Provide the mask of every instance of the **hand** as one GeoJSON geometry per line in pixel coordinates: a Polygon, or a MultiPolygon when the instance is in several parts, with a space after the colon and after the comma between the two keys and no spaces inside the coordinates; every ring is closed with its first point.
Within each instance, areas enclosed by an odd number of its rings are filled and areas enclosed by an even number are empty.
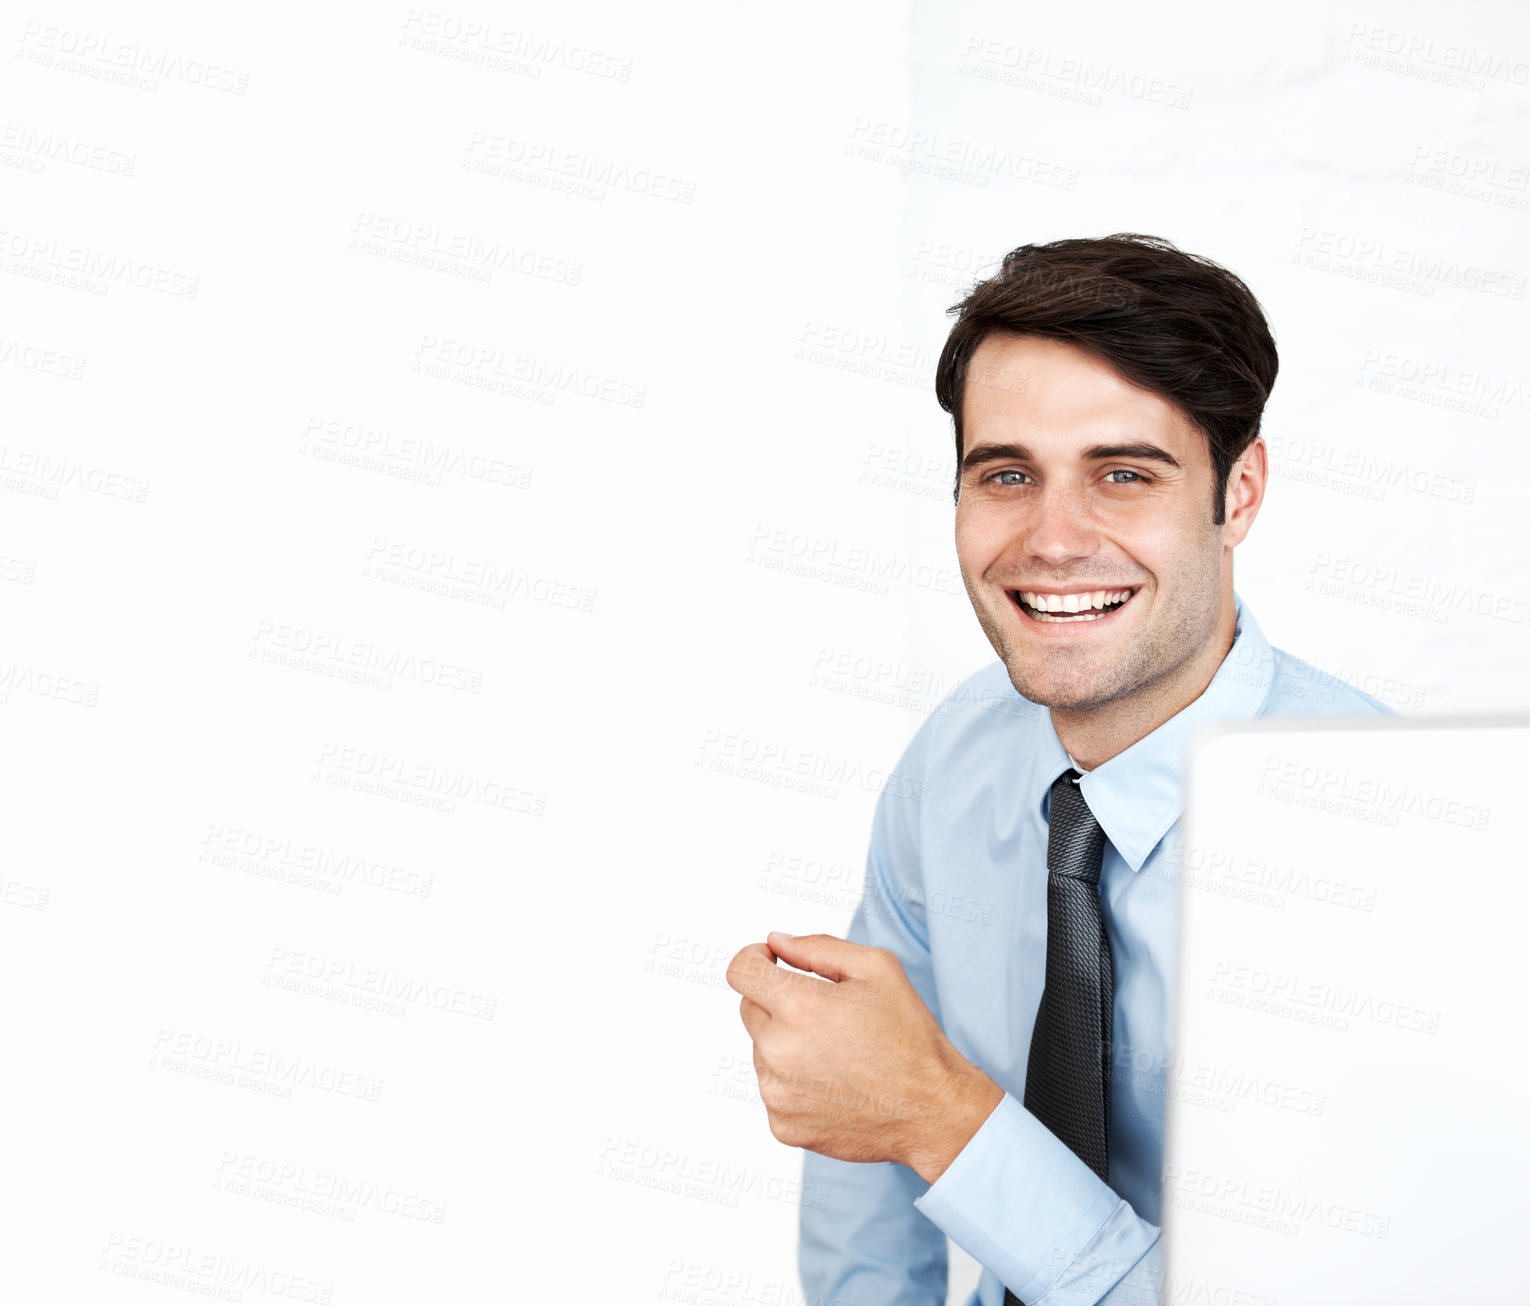
{"type": "Polygon", "coordinates": [[[847,1161],[898,1161],[933,1184],[1003,1098],[1003,1089],[956,1051],[906,976],[895,953],[822,934],[797,937],[771,933],[768,943],[745,946],[729,963],[727,981],[741,996],[740,1015],[754,1045],[754,1062],[772,1134],[781,1142],[847,1161]],[[776,957],[813,974],[801,974],[776,965],[776,957]]]}

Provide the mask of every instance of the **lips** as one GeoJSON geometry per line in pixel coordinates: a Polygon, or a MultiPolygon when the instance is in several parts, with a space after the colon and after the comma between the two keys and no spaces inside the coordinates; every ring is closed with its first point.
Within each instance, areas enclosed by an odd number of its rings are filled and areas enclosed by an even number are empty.
{"type": "Polygon", "coordinates": [[[1116,587],[1098,590],[1063,594],[1043,591],[1015,590],[1007,591],[1012,601],[1027,619],[1042,624],[1069,623],[1091,623],[1105,619],[1128,603],[1137,591],[1137,587],[1116,587]]]}

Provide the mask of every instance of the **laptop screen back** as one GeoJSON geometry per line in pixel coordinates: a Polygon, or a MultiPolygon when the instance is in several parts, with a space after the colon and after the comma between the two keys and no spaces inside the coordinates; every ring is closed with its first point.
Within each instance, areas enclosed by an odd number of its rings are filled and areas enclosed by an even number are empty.
{"type": "Polygon", "coordinates": [[[1453,720],[1427,724],[1411,721],[1264,722],[1202,734],[1191,749],[1180,873],[1182,905],[1174,1050],[1167,1110],[1163,1202],[1167,1279],[1163,1300],[1250,1306],[1512,1300],[1523,1296],[1525,1272],[1518,1249],[1530,1220],[1525,971],[1530,952],[1530,863],[1523,823],[1530,806],[1530,721],[1453,720]]]}

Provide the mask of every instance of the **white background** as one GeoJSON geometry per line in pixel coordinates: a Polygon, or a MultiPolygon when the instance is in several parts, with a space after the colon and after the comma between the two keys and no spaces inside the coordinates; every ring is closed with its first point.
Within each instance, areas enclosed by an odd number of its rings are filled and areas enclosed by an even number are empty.
{"type": "Polygon", "coordinates": [[[0,360],[5,386],[0,542],[6,845],[0,888],[13,1110],[36,1140],[8,1183],[11,1290],[105,1301],[185,1301],[155,1270],[265,1300],[277,1281],[337,1301],[721,1300],[794,1293],[799,1156],[769,1136],[725,962],[771,928],[842,933],[854,906],[876,788],[923,717],[991,654],[962,592],[951,540],[951,436],[931,383],[952,302],[1015,244],[1128,230],[1165,236],[1238,272],[1266,306],[1282,357],[1266,424],[1275,474],[1262,517],[1238,556],[1238,587],[1272,641],[1410,713],[1524,707],[1530,376],[1525,360],[1530,20],[1508,3],[1441,7],[840,6],[8,6],[0,103],[0,360]],[[351,1003],[400,985],[399,1015],[351,1003]]]}

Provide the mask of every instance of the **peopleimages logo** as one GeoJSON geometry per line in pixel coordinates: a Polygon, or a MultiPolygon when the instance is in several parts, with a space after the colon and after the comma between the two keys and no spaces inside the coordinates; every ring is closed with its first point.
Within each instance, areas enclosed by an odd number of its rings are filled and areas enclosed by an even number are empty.
{"type": "Polygon", "coordinates": [[[1530,86],[1530,60],[1513,58],[1494,50],[1479,49],[1454,42],[1441,41],[1430,35],[1394,30],[1379,24],[1352,23],[1346,42],[1345,57],[1355,62],[1364,62],[1363,53],[1392,56],[1392,70],[1402,71],[1410,61],[1429,66],[1429,72],[1419,69],[1413,75],[1473,90],[1483,90],[1481,83],[1490,79],[1521,87],[1530,86]],[[1479,85],[1471,85],[1466,79],[1478,79],[1479,85]]]}
{"type": "Polygon", "coordinates": [[[1304,226],[1297,244],[1298,256],[1315,255],[1366,268],[1378,274],[1390,272],[1430,282],[1481,292],[1518,301],[1525,297],[1526,279],[1522,276],[1481,266],[1472,262],[1401,246],[1394,246],[1376,237],[1304,226]]]}
{"type": "Polygon", "coordinates": [[[748,779],[829,798],[837,798],[841,786],[916,801],[923,801],[927,783],[903,774],[810,749],[804,749],[787,741],[711,729],[706,732],[695,765],[713,773],[748,779]]]}
{"type": "Polygon", "coordinates": [[[85,247],[61,245],[59,241],[48,236],[37,236],[18,231],[0,230],[0,254],[32,264],[41,269],[77,274],[86,281],[132,285],[140,289],[160,292],[175,298],[197,298],[201,278],[185,272],[114,254],[106,254],[85,247]]]}
{"type": "Polygon", "coordinates": [[[158,90],[157,78],[242,96],[247,93],[249,74],[201,59],[187,58],[161,50],[119,41],[107,36],[63,27],[27,22],[24,26],[17,55],[29,62],[150,91],[158,90]]]}
{"type": "Polygon", "coordinates": [[[1196,1208],[1213,1215],[1260,1214],[1288,1224],[1289,1228],[1272,1227],[1281,1232],[1298,1233],[1303,1225],[1318,1226],[1384,1239],[1388,1236],[1391,1217],[1270,1185],[1262,1186],[1239,1176],[1226,1176],[1195,1168],[1188,1168],[1169,1163],[1163,1167],[1163,1189],[1172,1205],[1187,1205],[1186,1199],[1203,1198],[1210,1204],[1196,1208]]]}
{"type": "Polygon", "coordinates": [[[548,66],[619,82],[630,80],[633,61],[573,43],[460,17],[437,10],[410,8],[404,23],[400,45],[513,71],[528,71],[536,77],[548,66]]]}
{"type": "Polygon", "coordinates": [[[1382,778],[1353,774],[1346,770],[1327,768],[1299,760],[1269,756],[1258,775],[1261,783],[1280,785],[1377,808],[1396,815],[1411,815],[1480,831],[1487,828],[1492,811],[1441,794],[1429,793],[1382,778]]]}
{"type": "Polygon", "coordinates": [[[1078,170],[1004,148],[946,136],[937,132],[861,117],[856,119],[846,152],[866,161],[887,163],[940,178],[986,187],[990,178],[1001,177],[1074,191],[1080,178],[1078,170]]]}
{"type": "Polygon", "coordinates": [[[1194,89],[1179,83],[1076,56],[1060,55],[1033,47],[1023,47],[1004,40],[973,36],[968,39],[960,72],[997,82],[1035,90],[1047,89],[1047,82],[1075,93],[1063,98],[1080,98],[1097,107],[1104,93],[1180,109],[1189,109],[1194,89]]]}
{"type": "Polygon", "coordinates": [[[239,1301],[245,1288],[288,1300],[326,1306],[332,1299],[334,1283],[218,1252],[135,1234],[114,1231],[108,1236],[98,1268],[126,1277],[216,1298],[239,1301]]]}
{"type": "Polygon", "coordinates": [[[1290,975],[1231,961],[1218,961],[1213,968],[1210,984],[1243,997],[1228,1004],[1290,1017],[1300,1011],[1329,1018],[1304,1022],[1345,1030],[1351,1018],[1402,1030],[1437,1035],[1441,1011],[1422,1008],[1328,982],[1310,980],[1299,975],[1290,975]]]}

